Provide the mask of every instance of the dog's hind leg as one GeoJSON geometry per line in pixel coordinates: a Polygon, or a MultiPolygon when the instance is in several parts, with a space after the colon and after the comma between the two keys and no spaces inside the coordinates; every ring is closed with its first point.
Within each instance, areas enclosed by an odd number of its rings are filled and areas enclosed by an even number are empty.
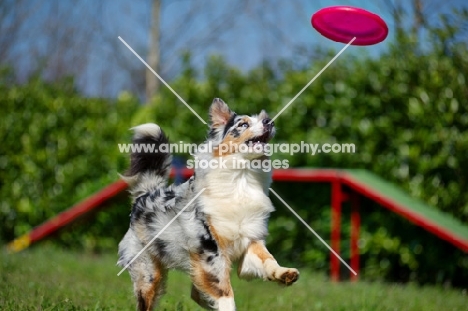
{"type": "Polygon", "coordinates": [[[219,253],[216,254],[207,256],[196,254],[191,254],[191,277],[193,283],[191,297],[197,304],[206,309],[224,311],[236,311],[234,296],[230,281],[230,261],[219,253]]]}
{"type": "Polygon", "coordinates": [[[167,275],[167,270],[156,257],[151,256],[145,253],[142,253],[129,268],[130,273],[134,286],[134,292],[137,299],[137,311],[150,311],[154,309],[160,297],[164,294],[167,275]]]}
{"type": "Polygon", "coordinates": [[[238,276],[245,279],[256,278],[262,278],[281,283],[285,285],[290,285],[297,281],[300,272],[294,268],[281,267],[267,249],[263,241],[252,241],[241,259],[238,268],[238,276]]]}

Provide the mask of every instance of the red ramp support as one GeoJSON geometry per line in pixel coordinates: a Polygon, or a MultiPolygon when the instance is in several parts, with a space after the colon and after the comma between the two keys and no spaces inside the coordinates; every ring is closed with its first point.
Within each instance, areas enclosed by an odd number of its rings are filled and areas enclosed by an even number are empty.
{"type": "Polygon", "coordinates": [[[360,224],[359,203],[359,195],[356,193],[352,193],[350,200],[351,200],[351,231],[350,235],[351,241],[350,240],[351,245],[350,250],[350,265],[353,270],[357,273],[357,275],[351,274],[351,281],[357,281],[359,273],[360,266],[359,253],[359,247],[358,243],[359,239],[360,224]]]}
{"type": "MultiPolygon", "coordinates": [[[[340,256],[341,225],[341,210],[343,198],[342,195],[342,187],[340,182],[338,179],[332,182],[331,195],[331,246],[334,251],[340,256]]],[[[335,255],[331,254],[330,257],[330,275],[332,281],[338,281],[340,272],[340,261],[335,255]]]]}

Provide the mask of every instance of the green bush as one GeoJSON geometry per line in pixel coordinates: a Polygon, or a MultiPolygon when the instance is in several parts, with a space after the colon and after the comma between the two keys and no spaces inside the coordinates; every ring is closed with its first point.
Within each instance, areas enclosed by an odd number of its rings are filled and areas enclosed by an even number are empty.
{"type": "MultiPolygon", "coordinates": [[[[123,171],[127,162],[126,157],[118,153],[117,143],[125,141],[129,136],[130,119],[138,107],[137,101],[126,94],[116,101],[84,98],[74,90],[72,79],[59,84],[49,84],[35,78],[23,85],[11,85],[7,74],[3,74],[0,81],[0,113],[2,117],[0,124],[0,134],[3,139],[0,156],[0,207],[1,239],[10,240],[24,233],[99,189],[105,184],[118,178],[117,173],[123,171]]],[[[93,237],[82,235],[73,235],[74,239],[62,236],[69,244],[81,243],[93,237]]],[[[103,223],[99,218],[95,226],[101,228],[103,223]]]]}

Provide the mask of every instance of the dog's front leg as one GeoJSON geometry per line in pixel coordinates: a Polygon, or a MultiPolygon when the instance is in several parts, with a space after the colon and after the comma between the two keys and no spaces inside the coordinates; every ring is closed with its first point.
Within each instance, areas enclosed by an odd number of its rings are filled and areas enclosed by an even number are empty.
{"type": "Polygon", "coordinates": [[[201,306],[204,308],[211,310],[228,311],[236,311],[234,296],[230,281],[231,261],[219,253],[207,255],[205,254],[200,255],[196,254],[191,254],[191,276],[193,284],[192,289],[191,298],[201,306]]]}
{"type": "Polygon", "coordinates": [[[265,245],[264,241],[252,241],[243,256],[238,267],[238,274],[240,278],[250,279],[251,278],[262,278],[288,285],[293,284],[299,277],[299,271],[294,268],[281,267],[267,249],[265,245]]]}

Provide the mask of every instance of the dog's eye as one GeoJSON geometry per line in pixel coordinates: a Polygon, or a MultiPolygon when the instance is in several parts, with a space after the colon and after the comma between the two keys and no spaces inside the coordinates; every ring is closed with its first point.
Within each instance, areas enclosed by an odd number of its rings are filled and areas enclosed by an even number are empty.
{"type": "Polygon", "coordinates": [[[249,126],[250,125],[246,122],[239,124],[239,127],[248,128],[249,126]]]}

